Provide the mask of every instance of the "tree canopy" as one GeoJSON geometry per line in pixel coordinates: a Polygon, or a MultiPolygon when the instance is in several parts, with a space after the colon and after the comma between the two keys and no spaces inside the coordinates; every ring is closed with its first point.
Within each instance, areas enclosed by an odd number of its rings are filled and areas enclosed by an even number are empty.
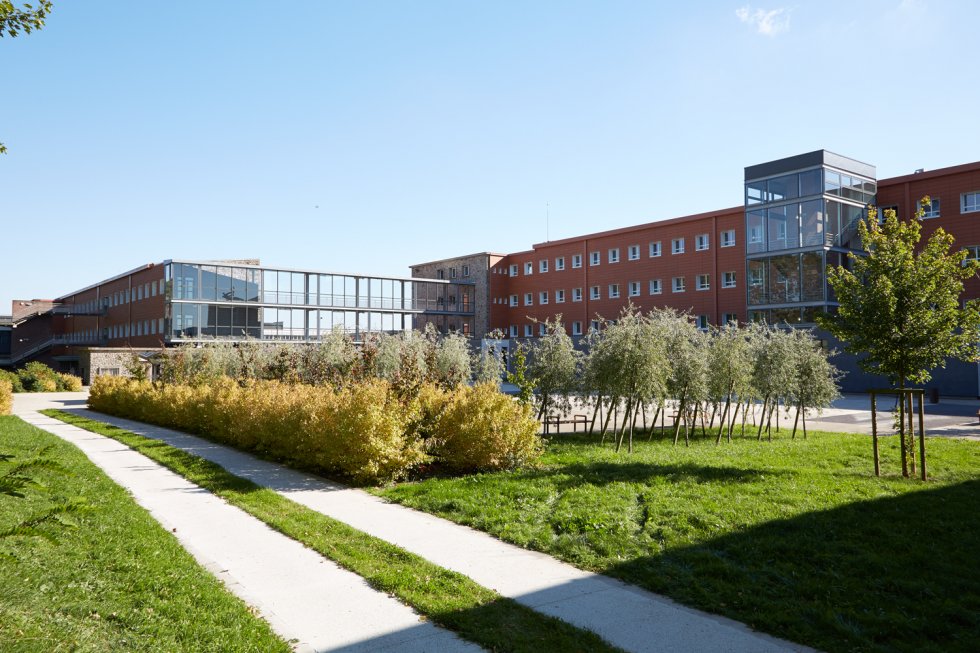
{"type": "Polygon", "coordinates": [[[847,352],[862,356],[857,363],[866,371],[887,376],[893,384],[904,387],[906,382],[923,383],[930,381],[932,369],[945,366],[946,359],[976,360],[980,328],[980,302],[973,300],[960,305],[963,282],[976,274],[980,265],[967,257],[967,251],[950,251],[955,239],[941,228],[935,230],[920,251],[916,251],[921,237],[921,218],[930,201],[926,196],[912,220],[899,220],[894,210],[886,210],[884,220],[879,222],[874,208],[858,226],[864,254],[850,254],[851,271],[843,267],[830,268],[828,278],[840,306],[837,314],[820,316],[820,324],[843,342],[847,352]]]}

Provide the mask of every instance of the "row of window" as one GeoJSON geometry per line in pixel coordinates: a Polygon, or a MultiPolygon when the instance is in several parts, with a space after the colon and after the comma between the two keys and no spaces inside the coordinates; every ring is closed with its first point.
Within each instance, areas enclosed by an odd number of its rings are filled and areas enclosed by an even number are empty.
{"type": "MultiPolygon", "coordinates": [[[[698,274],[696,278],[695,288],[699,291],[711,290],[710,274],[698,274]]],[[[723,272],[722,281],[722,288],[735,288],[737,284],[737,276],[735,271],[723,272]]],[[[673,293],[681,293],[686,291],[686,278],[681,276],[671,278],[671,289],[673,293]]],[[[662,279],[653,279],[648,281],[648,295],[658,295],[663,293],[662,279]]],[[[641,281],[630,281],[627,285],[627,292],[629,297],[639,297],[641,293],[641,281]]],[[[520,298],[516,293],[508,298],[495,298],[494,303],[518,307],[520,298]]],[[[607,285],[607,299],[617,299],[621,297],[621,286],[617,283],[607,285]]],[[[597,285],[589,288],[589,300],[602,300],[602,287],[597,285]]],[[[549,291],[539,291],[537,300],[540,305],[549,305],[551,295],[549,291]]],[[[571,302],[580,302],[583,298],[583,288],[573,288],[571,292],[571,302]]],[[[554,290],[555,303],[560,304],[566,302],[566,293],[564,289],[554,290]]],[[[535,300],[534,293],[524,293],[523,306],[533,306],[535,300]]]]}
{"type": "MultiPolygon", "coordinates": [[[[980,191],[964,193],[960,195],[960,212],[965,213],[980,212],[980,191]]],[[[940,197],[930,197],[930,204],[925,207],[923,218],[936,218],[941,217],[941,211],[942,201],[940,197]]],[[[885,216],[885,212],[889,210],[897,210],[897,206],[888,206],[879,208],[878,215],[879,221],[883,221],[885,216]]]]}
{"type": "MultiPolygon", "coordinates": [[[[700,234],[695,237],[695,251],[707,251],[710,247],[710,234],[700,234]]],[[[686,250],[686,239],[682,237],[671,240],[671,254],[683,254],[686,250]]],[[[721,233],[722,237],[721,247],[733,247],[736,243],[735,230],[728,230],[721,233]]],[[[648,257],[653,258],[662,256],[662,241],[649,242],[648,249],[648,257]]],[[[607,252],[607,260],[609,264],[620,263],[621,248],[609,248],[607,252]]],[[[630,245],[627,249],[627,260],[634,261],[640,259],[640,245],[630,245]]],[[[596,266],[601,264],[601,252],[595,251],[589,254],[589,266],[596,266]]],[[[549,273],[550,265],[550,259],[540,259],[538,263],[538,273],[549,273]]],[[[555,258],[555,271],[561,271],[565,270],[566,259],[563,255],[555,258]]],[[[573,269],[582,267],[582,254],[573,254],[571,258],[571,265],[573,269]]],[[[524,262],[524,275],[530,275],[534,273],[534,262],[524,262]]],[[[519,266],[513,263],[509,269],[509,276],[518,277],[519,266]]]]}
{"type": "MultiPolygon", "coordinates": [[[[164,335],[164,320],[160,318],[107,326],[102,329],[101,338],[106,339],[113,339],[149,335],[164,335]]],[[[66,333],[66,339],[70,342],[90,342],[98,338],[98,331],[93,329],[87,329],[66,333]]]]}
{"type": "MultiPolygon", "coordinates": [[[[538,322],[537,334],[535,334],[534,324],[523,324],[523,337],[545,336],[547,332],[547,327],[545,323],[538,322]]],[[[574,321],[570,323],[571,336],[579,336],[583,335],[583,322],[579,321],[574,321]]],[[[708,315],[698,315],[695,319],[696,324],[699,329],[708,329],[710,322],[708,315]]],[[[738,316],[734,313],[723,313],[721,324],[733,324],[738,322],[738,316]]],[[[510,337],[515,338],[520,337],[521,330],[519,325],[510,325],[508,332],[510,337]]],[[[593,320],[590,324],[590,329],[595,331],[601,329],[601,322],[597,320],[593,320]]]]}
{"type": "Polygon", "coordinates": [[[114,292],[107,296],[103,297],[103,304],[107,307],[113,307],[149,298],[164,293],[165,285],[165,281],[161,278],[158,282],[149,282],[137,286],[114,292]]]}
{"type": "MultiPolygon", "coordinates": [[[[462,265],[462,277],[466,278],[470,276],[470,269],[468,265],[462,265]]],[[[448,268],[449,272],[449,278],[453,279],[457,278],[457,268],[455,267],[448,268]]],[[[441,268],[437,270],[437,279],[446,279],[446,270],[441,268]]]]}

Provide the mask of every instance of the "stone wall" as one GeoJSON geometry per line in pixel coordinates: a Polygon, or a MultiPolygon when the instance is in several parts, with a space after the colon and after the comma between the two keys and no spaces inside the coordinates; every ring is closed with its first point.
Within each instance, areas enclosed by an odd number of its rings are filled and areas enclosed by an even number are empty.
{"type": "Polygon", "coordinates": [[[470,282],[474,283],[474,302],[473,337],[477,340],[483,339],[490,328],[490,268],[501,259],[500,255],[485,252],[418,264],[411,266],[413,278],[442,279],[449,281],[470,282]]]}

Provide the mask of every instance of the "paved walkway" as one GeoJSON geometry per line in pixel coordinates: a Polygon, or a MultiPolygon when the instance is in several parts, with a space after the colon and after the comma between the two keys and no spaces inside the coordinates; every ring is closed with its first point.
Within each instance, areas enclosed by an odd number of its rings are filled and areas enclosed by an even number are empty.
{"type": "MultiPolygon", "coordinates": [[[[481,584],[530,607],[596,633],[608,641],[628,651],[702,651],[758,653],[782,651],[805,651],[811,649],[757,633],[737,622],[684,607],[668,599],[601,575],[585,572],[546,555],[507,544],[484,533],[409,508],[385,502],[375,496],[277,465],[196,437],[132,421],[85,411],[83,393],[70,397],[66,409],[156,439],[219,464],[232,473],[272,489],[293,500],[421,556],[441,566],[461,573],[481,584]]],[[[25,400],[17,405],[33,423],[41,421],[45,430],[52,426],[46,417],[33,417],[25,400]]]]}
{"type": "MultiPolygon", "coordinates": [[[[61,407],[57,398],[16,394],[14,410],[22,419],[75,445],[117,483],[127,489],[205,567],[223,581],[230,590],[258,610],[280,636],[293,641],[297,651],[389,652],[408,653],[431,652],[476,653],[483,649],[423,620],[406,605],[370,587],[361,577],[341,568],[299,543],[270,529],[262,522],[114,440],[66,424],[35,412],[42,407],[61,407]]],[[[77,395],[67,397],[68,402],[77,402],[77,395]]]]}

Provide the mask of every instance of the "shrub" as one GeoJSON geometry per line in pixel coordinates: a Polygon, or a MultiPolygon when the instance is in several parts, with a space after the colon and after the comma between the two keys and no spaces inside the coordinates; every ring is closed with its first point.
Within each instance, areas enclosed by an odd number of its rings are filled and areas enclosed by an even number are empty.
{"type": "Polygon", "coordinates": [[[344,477],[357,484],[386,482],[402,477],[413,467],[427,459],[421,441],[409,428],[418,409],[415,402],[400,402],[387,381],[370,380],[338,390],[270,381],[253,381],[241,385],[230,379],[218,379],[206,385],[160,385],[117,377],[98,377],[92,385],[89,404],[94,410],[191,432],[240,448],[344,477]]]}
{"type": "Polygon", "coordinates": [[[516,402],[508,396],[500,393],[493,384],[480,384],[472,387],[462,386],[451,393],[444,411],[436,423],[433,435],[433,452],[448,468],[461,471],[503,469],[513,468],[527,463],[538,457],[542,450],[542,443],[537,434],[538,424],[532,415],[532,407],[516,402]]]}
{"type": "Polygon", "coordinates": [[[12,401],[13,387],[11,381],[5,378],[0,378],[0,415],[5,415],[10,414],[12,407],[12,401]]]}
{"type": "Polygon", "coordinates": [[[0,380],[5,380],[11,384],[12,392],[16,393],[25,392],[24,388],[20,378],[16,373],[4,370],[0,370],[0,380]]]}
{"type": "Polygon", "coordinates": [[[82,381],[80,377],[64,373],[56,373],[56,385],[58,391],[77,392],[82,390],[82,381]]]}

